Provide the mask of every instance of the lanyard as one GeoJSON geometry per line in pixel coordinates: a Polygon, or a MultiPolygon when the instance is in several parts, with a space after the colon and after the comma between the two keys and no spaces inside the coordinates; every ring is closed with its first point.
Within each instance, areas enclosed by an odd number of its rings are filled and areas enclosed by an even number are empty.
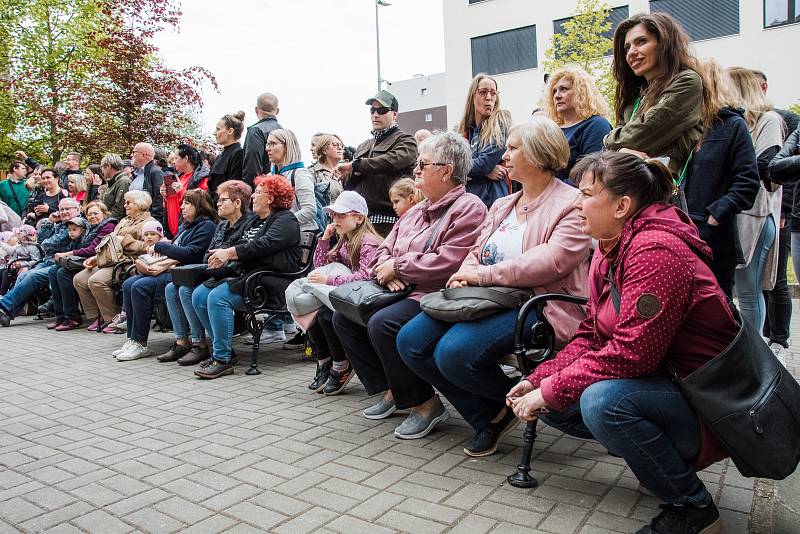
{"type": "Polygon", "coordinates": [[[642,97],[641,96],[636,99],[634,106],[630,119],[631,120],[634,118],[641,104],[642,97]]]}

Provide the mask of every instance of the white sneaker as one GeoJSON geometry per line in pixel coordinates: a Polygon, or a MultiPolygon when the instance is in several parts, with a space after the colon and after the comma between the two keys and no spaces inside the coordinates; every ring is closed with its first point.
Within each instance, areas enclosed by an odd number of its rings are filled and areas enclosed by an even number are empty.
{"type": "Polygon", "coordinates": [[[297,332],[297,327],[296,323],[294,321],[290,322],[284,322],[283,325],[283,330],[286,335],[290,337],[295,335],[297,332]]]}
{"type": "Polygon", "coordinates": [[[123,345],[118,349],[112,352],[112,356],[116,357],[121,354],[127,351],[130,347],[133,342],[131,339],[127,339],[123,345]]]}
{"type": "MultiPolygon", "coordinates": [[[[260,344],[284,343],[287,339],[286,334],[283,330],[264,330],[261,335],[260,340],[260,344]]],[[[248,345],[253,345],[253,340],[252,336],[248,336],[248,337],[244,339],[244,343],[248,345]]]]}
{"type": "Polygon", "coordinates": [[[132,340],[130,347],[124,352],[116,356],[117,361],[129,361],[151,356],[153,355],[152,351],[146,346],[132,340]]]}
{"type": "Polygon", "coordinates": [[[773,352],[781,364],[785,367],[786,365],[786,357],[788,354],[788,349],[784,347],[779,343],[771,343],[770,348],[773,352]]]}

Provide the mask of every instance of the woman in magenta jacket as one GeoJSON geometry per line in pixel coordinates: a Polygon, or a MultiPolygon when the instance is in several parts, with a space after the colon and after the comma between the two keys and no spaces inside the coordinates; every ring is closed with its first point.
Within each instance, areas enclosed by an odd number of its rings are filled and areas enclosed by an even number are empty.
{"type": "Polygon", "coordinates": [[[548,410],[542,421],[575,436],[597,440],[613,454],[623,458],[641,483],[666,504],[660,514],[639,533],[719,532],[719,514],[709,493],[695,471],[728,456],[676,387],[664,365],[669,362],[681,378],[698,369],[727,347],[739,331],[726,297],[709,267],[710,251],[685,213],[665,203],[672,193],[672,176],[661,163],[622,153],[606,152],[587,156],[574,169],[571,178],[579,185],[582,196],[578,206],[585,233],[600,241],[590,268],[588,316],[581,324],[575,337],[555,358],[543,364],[508,393],[508,404],[522,420],[531,420],[548,410]],[[619,298],[613,294],[610,278],[619,298]]]}
{"type": "MultiPolygon", "coordinates": [[[[497,200],[491,208],[477,240],[458,271],[448,281],[448,287],[479,286],[500,286],[530,289],[535,293],[557,293],[586,294],[591,238],[583,233],[576,206],[580,192],[557,178],[557,172],[566,167],[570,156],[570,148],[560,128],[549,118],[537,117],[510,129],[507,141],[507,151],[503,157],[512,179],[522,185],[522,191],[497,200]]],[[[465,443],[464,452],[470,456],[486,456],[494,453],[501,438],[515,427],[519,419],[505,405],[506,394],[511,384],[499,365],[500,358],[512,351],[517,310],[506,310],[481,319],[453,324],[436,320],[423,312],[405,325],[398,335],[397,345],[404,361],[413,371],[440,391],[474,429],[474,435],[465,443]]],[[[554,303],[548,310],[548,317],[553,325],[560,347],[568,342],[585,316],[583,310],[574,304],[554,303]]]]}

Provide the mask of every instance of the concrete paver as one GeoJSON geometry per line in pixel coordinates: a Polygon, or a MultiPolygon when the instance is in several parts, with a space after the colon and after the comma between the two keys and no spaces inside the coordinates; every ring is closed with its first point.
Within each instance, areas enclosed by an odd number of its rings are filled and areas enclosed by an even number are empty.
{"type": "MultiPolygon", "coordinates": [[[[0,386],[0,532],[35,532],[47,529],[63,532],[370,532],[551,532],[630,532],[657,513],[655,498],[643,493],[625,463],[609,455],[598,444],[569,437],[541,426],[532,464],[541,486],[527,491],[509,486],[504,478],[513,471],[520,453],[522,424],[506,439],[496,455],[482,459],[467,458],[461,450],[470,428],[452,409],[449,422],[426,438],[405,443],[392,436],[402,414],[385,421],[368,421],[359,414],[371,402],[356,379],[339,397],[318,396],[305,388],[313,373],[313,363],[301,360],[300,353],[274,346],[261,349],[261,376],[246,376],[241,365],[235,375],[211,381],[196,380],[189,369],[148,359],[117,363],[110,354],[124,338],[81,331],[62,333],[46,331],[43,323],[22,317],[0,332],[5,370],[0,386]]],[[[733,532],[746,532],[756,487],[725,461],[702,473],[733,532]]],[[[150,341],[156,352],[169,346],[170,335],[153,333],[150,341]]],[[[249,348],[237,342],[235,346],[241,360],[247,359],[249,348]]],[[[797,373],[798,359],[793,356],[789,366],[797,373]]]]}

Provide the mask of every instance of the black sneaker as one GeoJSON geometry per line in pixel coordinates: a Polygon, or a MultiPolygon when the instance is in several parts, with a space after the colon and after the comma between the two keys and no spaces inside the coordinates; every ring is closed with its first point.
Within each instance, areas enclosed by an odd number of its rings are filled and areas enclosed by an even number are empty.
{"type": "Polygon", "coordinates": [[[222,362],[217,360],[213,360],[210,364],[195,369],[194,374],[200,378],[207,379],[213,379],[234,373],[234,366],[229,362],[222,362]]]}
{"type": "Polygon", "coordinates": [[[334,368],[331,369],[330,374],[326,384],[325,384],[322,392],[327,396],[331,396],[339,394],[353,377],[354,373],[352,365],[349,365],[344,371],[338,371],[334,368]]]}
{"type": "Polygon", "coordinates": [[[463,450],[466,455],[473,457],[481,457],[488,456],[496,452],[498,446],[501,439],[515,428],[519,420],[510,409],[506,408],[506,414],[498,423],[492,423],[487,427],[477,430],[473,436],[466,442],[463,450]]]}
{"type": "Polygon", "coordinates": [[[12,316],[1,307],[0,308],[0,326],[5,327],[9,327],[13,318],[12,316]]]}
{"type": "Polygon", "coordinates": [[[288,350],[297,350],[305,348],[306,340],[306,336],[298,330],[298,332],[290,339],[284,342],[281,349],[288,350]]]}
{"type": "Polygon", "coordinates": [[[689,505],[684,506],[671,504],[661,505],[662,512],[653,519],[650,524],[638,530],[636,534],[714,534],[722,532],[722,524],[717,507],[712,501],[708,506],[702,508],[689,505]]]}
{"type": "Polygon", "coordinates": [[[314,379],[308,386],[309,389],[319,393],[321,393],[327,382],[332,368],[332,363],[329,359],[327,362],[321,364],[317,360],[317,367],[314,379]]]}

